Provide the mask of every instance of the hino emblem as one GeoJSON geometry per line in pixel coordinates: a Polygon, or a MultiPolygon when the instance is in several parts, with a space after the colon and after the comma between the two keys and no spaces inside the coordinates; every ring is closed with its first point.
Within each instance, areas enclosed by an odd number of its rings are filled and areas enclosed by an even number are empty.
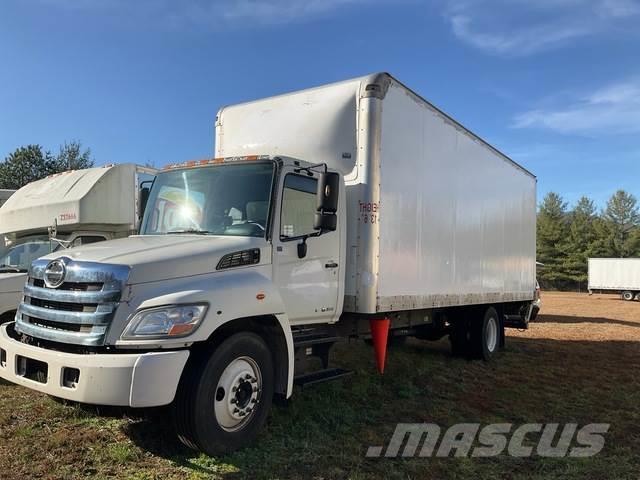
{"type": "Polygon", "coordinates": [[[60,260],[52,260],[46,267],[44,273],[44,282],[47,287],[52,288],[56,288],[60,286],[64,281],[66,272],[66,267],[64,263],[60,260]]]}

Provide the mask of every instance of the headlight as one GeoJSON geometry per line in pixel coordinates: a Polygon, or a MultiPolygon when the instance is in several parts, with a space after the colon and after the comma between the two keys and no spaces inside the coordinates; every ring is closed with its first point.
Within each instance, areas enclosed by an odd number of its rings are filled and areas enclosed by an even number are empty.
{"type": "Polygon", "coordinates": [[[207,306],[200,304],[198,305],[182,305],[153,308],[142,310],[136,313],[129,323],[122,336],[123,339],[156,338],[169,337],[180,337],[188,335],[195,331],[206,314],[207,306]]]}

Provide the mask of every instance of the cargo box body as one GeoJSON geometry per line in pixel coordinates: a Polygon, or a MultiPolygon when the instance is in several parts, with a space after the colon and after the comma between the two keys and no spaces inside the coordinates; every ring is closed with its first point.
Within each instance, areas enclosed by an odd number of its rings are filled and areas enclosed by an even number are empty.
{"type": "Polygon", "coordinates": [[[145,174],[152,178],[156,170],[131,164],[117,164],[64,172],[29,183],[20,189],[8,199],[0,210],[0,233],[21,236],[44,231],[55,223],[59,232],[65,233],[80,230],[93,230],[120,231],[132,233],[136,231],[139,214],[138,200],[140,176],[145,174]]]}
{"type": "Polygon", "coordinates": [[[590,258],[588,261],[588,289],[591,291],[625,291],[640,292],[640,258],[628,258],[624,259],[616,258],[590,258]]]}
{"type": "Polygon", "coordinates": [[[377,74],[330,85],[224,108],[219,113],[216,124],[216,157],[258,154],[288,157],[312,163],[323,162],[344,175],[347,200],[347,225],[344,311],[365,314],[465,305],[528,301],[532,300],[535,287],[536,180],[533,175],[387,74],[377,74]]]}

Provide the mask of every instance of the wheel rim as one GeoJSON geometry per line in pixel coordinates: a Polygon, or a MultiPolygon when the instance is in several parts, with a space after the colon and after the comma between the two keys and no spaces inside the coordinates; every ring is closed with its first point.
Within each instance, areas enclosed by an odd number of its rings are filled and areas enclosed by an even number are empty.
{"type": "Polygon", "coordinates": [[[496,347],[498,339],[498,330],[496,318],[492,317],[487,321],[486,336],[486,342],[487,348],[489,352],[493,352],[496,347]]]}
{"type": "Polygon", "coordinates": [[[262,378],[261,371],[257,363],[252,358],[244,356],[232,361],[224,370],[218,382],[215,393],[214,408],[216,419],[221,428],[230,432],[239,430],[245,426],[255,414],[260,398],[262,387],[262,378]]]}

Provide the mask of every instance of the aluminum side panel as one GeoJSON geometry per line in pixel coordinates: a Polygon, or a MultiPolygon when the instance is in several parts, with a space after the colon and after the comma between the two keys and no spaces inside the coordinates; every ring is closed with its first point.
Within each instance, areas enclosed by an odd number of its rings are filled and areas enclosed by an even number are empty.
{"type": "Polygon", "coordinates": [[[383,103],[380,179],[381,191],[379,219],[380,233],[378,292],[377,311],[532,299],[535,287],[535,230],[536,186],[535,179],[489,148],[398,84],[393,83],[383,103]]]}

